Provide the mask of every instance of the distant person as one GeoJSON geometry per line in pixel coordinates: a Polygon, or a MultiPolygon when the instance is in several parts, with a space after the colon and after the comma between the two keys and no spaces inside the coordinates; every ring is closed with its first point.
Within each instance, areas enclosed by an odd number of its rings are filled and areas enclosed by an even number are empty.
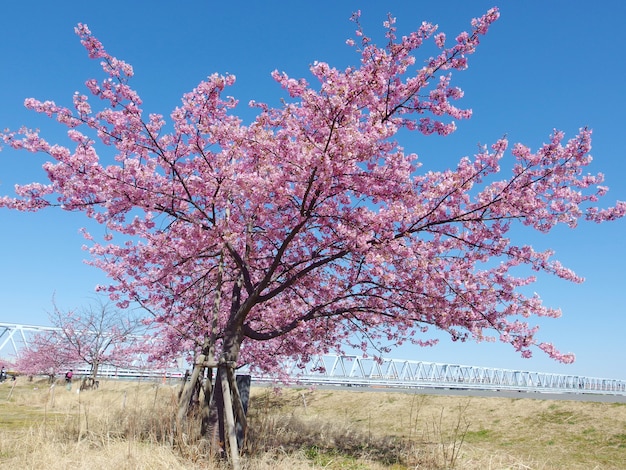
{"type": "Polygon", "coordinates": [[[67,390],[71,390],[72,385],[73,371],[71,368],[65,375],[66,387],[67,390]]]}
{"type": "Polygon", "coordinates": [[[0,371],[0,382],[4,382],[6,380],[7,376],[7,374],[4,366],[3,365],[0,371]]]}

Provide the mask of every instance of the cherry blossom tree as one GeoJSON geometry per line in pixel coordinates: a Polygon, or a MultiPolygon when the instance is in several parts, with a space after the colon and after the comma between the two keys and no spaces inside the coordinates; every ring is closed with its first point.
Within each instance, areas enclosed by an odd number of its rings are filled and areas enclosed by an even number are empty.
{"type": "Polygon", "coordinates": [[[624,201],[603,209],[596,204],[606,192],[601,175],[588,174],[591,130],[584,128],[569,140],[558,130],[537,150],[501,139],[458,161],[456,167],[441,171],[421,171],[418,155],[407,153],[396,139],[409,133],[448,135],[472,112],[454,105],[464,94],[451,83],[451,71],[465,70],[482,37],[500,13],[495,8],[471,22],[471,30],[450,39],[427,22],[406,36],[398,37],[393,17],[385,21],[386,44],[379,48],[362,30],[355,14],[356,36],[347,42],[360,57],[359,65],[340,70],[320,61],[310,66],[313,83],[275,71],[272,76],[287,94],[280,108],[251,101],[256,117],[246,124],[233,112],[239,103],[225,93],[236,77],[213,74],[184,96],[181,105],[168,116],[144,113],[141,97],[130,85],[133,67],[109,54],[85,24],[75,28],[90,57],[101,62],[106,78],[86,81],[88,94],[75,93],[72,107],[27,98],[25,106],[66,126],[74,148],[50,143],[36,131],[26,128],[1,135],[7,146],[48,155],[44,168],[50,180],[16,187],[16,195],[1,198],[0,206],[30,212],[53,206],[80,212],[107,228],[103,239],[85,231],[93,264],[108,273],[112,284],[102,287],[121,308],[137,301],[151,312],[161,328],[162,355],[191,349],[196,353],[192,382],[181,398],[184,403],[205,367],[223,370],[223,389],[229,391],[233,367],[245,363],[275,373],[286,358],[306,362],[311,355],[353,345],[368,352],[409,341],[419,345],[435,344],[428,328],[446,331],[453,340],[501,340],[528,358],[536,348],[559,361],[570,362],[574,357],[537,338],[531,317],[559,317],[559,311],[543,305],[538,295],[526,296],[523,288],[536,280],[523,267],[579,283],[582,279],[554,259],[551,251],[539,251],[511,239],[511,229],[520,224],[546,233],[560,223],[574,228],[581,220],[600,222],[624,216],[624,201]],[[416,54],[426,41],[433,41],[438,53],[418,64],[416,54]],[[506,172],[499,167],[505,155],[514,160],[506,172]]]}
{"type": "Polygon", "coordinates": [[[112,303],[98,298],[93,303],[74,310],[60,310],[55,303],[54,308],[49,315],[52,324],[58,328],[57,335],[64,351],[63,355],[74,358],[74,363],[90,365],[90,377],[94,380],[98,377],[99,365],[108,365],[118,367],[128,366],[133,352],[133,336],[141,334],[144,326],[141,321],[133,316],[130,312],[116,308],[112,303]]]}
{"type": "Polygon", "coordinates": [[[17,363],[20,373],[32,375],[45,374],[54,377],[60,370],[83,365],[90,365],[90,378],[96,381],[100,365],[109,365],[117,367],[127,367],[137,351],[133,339],[143,331],[143,325],[140,320],[131,316],[125,311],[116,308],[112,303],[97,299],[94,303],[78,309],[61,311],[53,301],[53,311],[48,314],[53,327],[34,336],[27,346],[21,349],[17,363]]]}
{"type": "Polygon", "coordinates": [[[57,375],[61,372],[68,369],[74,365],[76,361],[76,357],[68,353],[69,351],[65,348],[58,331],[52,330],[36,333],[26,346],[22,347],[16,361],[16,368],[20,374],[31,376],[42,375],[47,375],[51,383],[53,383],[57,375]]]}

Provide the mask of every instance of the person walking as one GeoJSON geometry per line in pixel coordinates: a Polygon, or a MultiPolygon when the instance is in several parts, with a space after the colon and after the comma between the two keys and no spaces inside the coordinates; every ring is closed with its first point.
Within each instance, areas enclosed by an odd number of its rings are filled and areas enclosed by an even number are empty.
{"type": "Polygon", "coordinates": [[[66,372],[65,377],[66,384],[66,388],[68,391],[71,390],[72,384],[73,371],[71,368],[70,370],[66,372]]]}

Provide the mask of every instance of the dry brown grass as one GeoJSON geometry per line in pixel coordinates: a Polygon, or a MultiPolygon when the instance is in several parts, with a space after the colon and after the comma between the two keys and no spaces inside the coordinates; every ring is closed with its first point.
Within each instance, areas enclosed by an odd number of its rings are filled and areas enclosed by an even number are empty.
{"type": "MultiPolygon", "coordinates": [[[[243,460],[244,469],[252,470],[326,468],[359,470],[456,468],[461,469],[626,469],[626,405],[589,402],[423,395],[413,393],[295,389],[284,389],[278,394],[267,388],[253,387],[249,414],[252,430],[243,460]]],[[[99,390],[77,393],[58,386],[51,389],[45,382],[31,383],[20,377],[13,390],[11,381],[0,385],[0,468],[41,469],[218,469],[227,467],[210,455],[202,445],[187,437],[193,432],[174,434],[171,419],[176,401],[177,386],[173,384],[103,381],[99,390]]]]}
{"type": "MultiPolygon", "coordinates": [[[[332,424],[333,428],[361,436],[361,442],[376,444],[386,439],[404,444],[403,460],[398,468],[446,468],[454,464],[457,469],[626,469],[626,404],[528,399],[492,398],[426,395],[412,393],[344,392],[321,390],[288,390],[275,400],[275,411],[280,404],[283,415],[289,414],[304,422],[332,424]]],[[[266,391],[265,400],[271,400],[266,391]]],[[[387,455],[388,463],[393,455],[387,455]]]]}

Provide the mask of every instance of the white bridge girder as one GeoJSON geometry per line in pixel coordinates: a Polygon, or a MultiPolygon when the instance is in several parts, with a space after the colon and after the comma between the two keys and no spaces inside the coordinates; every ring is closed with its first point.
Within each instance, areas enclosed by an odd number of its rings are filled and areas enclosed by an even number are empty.
{"type": "Polygon", "coordinates": [[[21,324],[9,323],[4,323],[0,322],[0,358],[5,358],[18,357],[21,348],[29,345],[30,336],[48,331],[57,331],[58,328],[43,326],[21,324]]]}
{"type": "MultiPolygon", "coordinates": [[[[286,371],[289,376],[294,377],[302,384],[356,385],[409,388],[426,388],[483,389],[512,390],[561,393],[566,392],[626,395],[626,380],[621,380],[561,374],[502,369],[485,367],[384,358],[379,361],[375,359],[349,355],[324,355],[316,358],[301,369],[294,363],[287,366],[286,371]]],[[[257,380],[272,380],[270,376],[257,376],[257,380]]]]}
{"type": "MultiPolygon", "coordinates": [[[[523,391],[589,393],[626,395],[626,380],[622,380],[571,375],[484,367],[386,358],[379,360],[352,355],[321,355],[306,364],[303,369],[294,362],[285,365],[285,371],[293,380],[303,384],[319,384],[375,386],[407,388],[435,388],[518,390],[523,391]]],[[[29,346],[29,335],[56,330],[54,327],[0,323],[0,358],[15,359],[19,354],[20,347],[29,346]]],[[[150,370],[139,357],[133,370],[110,369],[103,365],[102,375],[137,377],[142,376],[148,377],[163,376],[163,371],[150,370]]],[[[274,381],[275,377],[253,373],[253,380],[266,381],[274,381]]],[[[183,365],[181,361],[177,371],[168,370],[167,376],[181,376],[183,365]]],[[[247,369],[244,365],[239,373],[246,373],[247,369]]]]}

